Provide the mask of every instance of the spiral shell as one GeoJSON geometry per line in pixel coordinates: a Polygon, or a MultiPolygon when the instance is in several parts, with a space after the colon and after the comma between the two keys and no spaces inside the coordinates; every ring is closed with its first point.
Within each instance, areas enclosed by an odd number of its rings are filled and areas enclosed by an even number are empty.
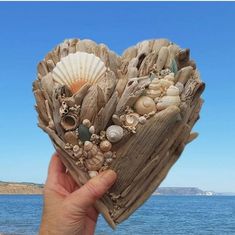
{"type": "Polygon", "coordinates": [[[172,85],[173,85],[175,84],[171,81],[164,79],[160,79],[159,81],[162,87],[166,89],[170,87],[172,85]]]}
{"type": "Polygon", "coordinates": [[[138,114],[142,115],[147,114],[151,112],[156,112],[155,102],[150,97],[146,96],[141,96],[137,101],[134,106],[135,109],[138,114]]]}
{"type": "Polygon", "coordinates": [[[103,140],[102,142],[101,140],[100,146],[100,150],[104,152],[107,152],[111,150],[112,146],[112,144],[107,140],[103,140]]]}
{"type": "Polygon", "coordinates": [[[85,164],[86,168],[90,171],[98,171],[102,166],[104,162],[104,157],[102,153],[100,152],[99,152],[93,157],[85,160],[85,164]]]}
{"type": "Polygon", "coordinates": [[[150,89],[146,91],[146,95],[149,96],[149,97],[155,99],[153,98],[160,97],[162,92],[161,92],[160,88],[159,90],[150,89]]]}
{"type": "Polygon", "coordinates": [[[123,135],[123,128],[117,125],[112,125],[108,127],[106,131],[106,136],[109,141],[113,143],[117,142],[122,139],[123,135]]]}
{"type": "Polygon", "coordinates": [[[180,92],[178,87],[171,85],[167,90],[166,94],[168,95],[166,96],[178,96],[180,92]]]}

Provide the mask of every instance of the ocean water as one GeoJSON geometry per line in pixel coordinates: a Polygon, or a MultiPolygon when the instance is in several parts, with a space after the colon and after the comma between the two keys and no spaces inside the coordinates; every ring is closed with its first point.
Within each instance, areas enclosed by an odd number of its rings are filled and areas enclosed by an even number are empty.
{"type": "MultiPolygon", "coordinates": [[[[159,235],[179,235],[183,234],[192,235],[235,235],[235,197],[231,196],[215,196],[211,197],[201,196],[152,196],[140,209],[125,222],[118,226],[115,231],[111,230],[102,217],[99,217],[95,235],[159,235]]],[[[20,195],[0,195],[0,235],[33,235],[37,233],[39,227],[42,210],[42,196],[20,195]]]]}

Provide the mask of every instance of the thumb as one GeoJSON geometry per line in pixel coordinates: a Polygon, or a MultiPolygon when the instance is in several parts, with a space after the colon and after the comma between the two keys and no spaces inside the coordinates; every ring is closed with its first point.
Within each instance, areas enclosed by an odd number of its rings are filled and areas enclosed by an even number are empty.
{"type": "Polygon", "coordinates": [[[69,200],[69,204],[72,204],[72,208],[73,208],[78,211],[85,212],[87,211],[89,207],[93,206],[97,199],[98,199],[104,195],[107,191],[113,184],[115,181],[117,176],[115,172],[112,170],[108,170],[101,173],[97,176],[91,179],[84,185],[80,188],[71,194],[67,199],[69,200]]]}

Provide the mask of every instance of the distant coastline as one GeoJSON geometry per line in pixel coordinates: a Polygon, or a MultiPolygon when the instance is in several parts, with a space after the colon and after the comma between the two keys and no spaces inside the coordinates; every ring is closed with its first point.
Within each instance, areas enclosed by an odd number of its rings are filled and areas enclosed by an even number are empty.
{"type": "Polygon", "coordinates": [[[0,195],[3,194],[29,194],[33,195],[38,194],[42,194],[43,192],[43,184],[38,184],[22,182],[23,183],[13,182],[6,182],[0,181],[0,195]]]}
{"type": "MultiPolygon", "coordinates": [[[[218,193],[211,191],[204,191],[198,188],[194,187],[160,187],[152,194],[156,196],[158,195],[179,196],[220,196],[218,195],[225,196],[235,196],[235,193],[218,193]]],[[[43,194],[43,189],[44,185],[42,184],[31,183],[23,182],[8,182],[0,181],[0,195],[9,194],[25,194],[30,195],[43,194]]]]}

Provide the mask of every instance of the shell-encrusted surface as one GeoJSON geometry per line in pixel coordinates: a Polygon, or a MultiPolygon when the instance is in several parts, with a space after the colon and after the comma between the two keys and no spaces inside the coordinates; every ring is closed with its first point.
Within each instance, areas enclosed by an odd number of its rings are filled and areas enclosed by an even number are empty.
{"type": "Polygon", "coordinates": [[[115,183],[103,197],[96,202],[95,206],[97,211],[101,212],[112,228],[126,219],[141,205],[149,198],[166,176],[170,169],[177,160],[187,144],[197,137],[196,133],[191,131],[198,118],[203,101],[200,97],[205,87],[200,78],[200,74],[195,63],[190,57],[190,49],[183,49],[166,39],[146,40],[126,50],[122,56],[118,56],[105,45],[96,43],[88,39],[67,39],[50,51],[38,65],[38,79],[34,82],[33,87],[38,115],[38,126],[48,134],[61,160],[78,185],[83,185],[91,178],[108,169],[114,170],[117,174],[117,179],[115,183]]]}
{"type": "Polygon", "coordinates": [[[93,54],[91,54],[84,52],[77,52],[68,55],[62,58],[60,62],[58,62],[52,72],[52,76],[55,81],[62,85],[66,85],[70,88],[73,93],[75,93],[86,83],[92,84],[96,83],[104,76],[107,69],[105,65],[102,60],[93,54]]]}

